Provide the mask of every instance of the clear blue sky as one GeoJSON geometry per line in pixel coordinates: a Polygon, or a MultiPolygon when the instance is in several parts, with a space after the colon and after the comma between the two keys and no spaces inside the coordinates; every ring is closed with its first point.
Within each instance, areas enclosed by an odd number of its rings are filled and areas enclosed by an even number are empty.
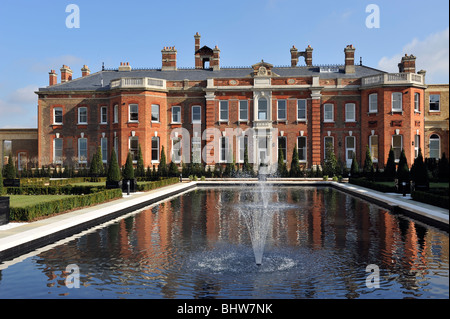
{"type": "Polygon", "coordinates": [[[343,48],[352,43],[356,48],[356,60],[361,56],[365,65],[391,72],[398,72],[397,64],[404,53],[415,54],[417,70],[426,69],[428,83],[448,83],[449,51],[449,6],[446,0],[415,1],[344,1],[252,0],[203,1],[195,0],[149,1],[45,0],[0,0],[0,128],[15,127],[36,127],[37,97],[33,92],[39,87],[48,86],[48,73],[51,68],[57,70],[59,82],[59,68],[66,63],[74,72],[74,78],[80,77],[82,64],[87,64],[93,72],[99,71],[103,61],[106,67],[118,67],[121,61],[129,61],[132,67],[161,67],[161,49],[165,46],[175,46],[178,51],[178,67],[194,67],[194,33],[201,33],[201,45],[221,48],[221,66],[249,66],[263,59],[275,65],[290,65],[290,48],[294,45],[301,51],[309,44],[314,48],[313,64],[344,64],[343,48]],[[73,3],[80,8],[80,28],[66,28],[66,6],[73,3]],[[372,3],[380,8],[380,28],[366,28],[366,6],[372,3]]]}

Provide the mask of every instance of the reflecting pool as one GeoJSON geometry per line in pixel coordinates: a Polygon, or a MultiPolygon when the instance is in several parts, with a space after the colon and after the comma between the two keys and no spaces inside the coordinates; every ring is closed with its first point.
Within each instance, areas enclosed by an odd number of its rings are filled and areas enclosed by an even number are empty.
{"type": "Polygon", "coordinates": [[[391,213],[375,205],[328,187],[277,187],[266,192],[271,203],[280,203],[283,209],[274,210],[260,266],[256,265],[250,237],[244,218],[240,212],[252,195],[253,188],[200,188],[105,224],[19,259],[0,264],[0,298],[270,298],[449,298],[449,240],[448,233],[391,213]],[[370,286],[376,273],[365,270],[369,264],[379,269],[379,288],[370,286]],[[69,288],[78,281],[79,287],[69,288]]]}

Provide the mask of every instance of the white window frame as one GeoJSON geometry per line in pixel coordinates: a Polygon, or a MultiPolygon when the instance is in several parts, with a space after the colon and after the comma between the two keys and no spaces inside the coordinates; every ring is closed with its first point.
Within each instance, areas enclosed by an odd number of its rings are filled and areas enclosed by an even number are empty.
{"type": "Polygon", "coordinates": [[[159,136],[153,136],[151,139],[151,163],[159,163],[160,161],[160,140],[159,136]],[[154,159],[153,154],[154,151],[156,151],[156,159],[154,159]],[[153,142],[156,141],[156,148],[154,147],[153,142]]]}
{"type": "Polygon", "coordinates": [[[191,141],[192,153],[191,151],[192,155],[191,162],[194,163],[201,163],[202,152],[201,145],[201,137],[192,137],[191,141]]]}
{"type": "Polygon", "coordinates": [[[356,122],[356,104],[354,103],[346,103],[345,106],[345,122],[356,122]],[[353,113],[353,117],[349,117],[349,113],[351,112],[353,113]],[[349,109],[353,108],[353,110],[349,110],[349,109]]]}
{"type": "Polygon", "coordinates": [[[328,122],[330,123],[334,122],[334,104],[330,103],[326,103],[323,105],[324,115],[324,122],[328,122]],[[330,110],[327,110],[327,108],[331,108],[331,113],[330,110]],[[331,114],[331,119],[329,116],[331,114]]]}
{"type": "Polygon", "coordinates": [[[356,137],[354,136],[346,136],[345,139],[345,153],[347,166],[348,168],[352,166],[351,165],[353,159],[353,155],[354,153],[356,157],[356,137]],[[353,139],[353,147],[349,147],[348,145],[348,141],[351,139],[353,139]],[[349,158],[349,151],[353,152],[352,153],[351,158],[349,158]]]}
{"type": "Polygon", "coordinates": [[[299,162],[304,163],[308,162],[307,161],[307,137],[305,136],[298,136],[297,139],[297,149],[299,158],[299,162]],[[303,149],[299,147],[299,142],[300,140],[304,140],[304,144],[305,144],[303,148],[304,154],[304,159],[301,159],[300,156],[300,150],[303,149]]]}
{"type": "Polygon", "coordinates": [[[118,104],[115,104],[113,108],[113,123],[118,123],[119,121],[119,108],[118,104]]]}
{"type": "Polygon", "coordinates": [[[172,124],[181,124],[181,106],[172,106],[171,123],[172,124]],[[177,117],[179,118],[175,119],[174,118],[176,114],[178,114],[177,117]]]}
{"type": "Polygon", "coordinates": [[[54,138],[53,141],[53,163],[58,164],[62,164],[63,150],[63,139],[61,138],[54,138]],[[62,153],[61,154],[59,157],[56,153],[57,151],[56,143],[57,141],[61,143],[61,148],[58,150],[62,153]],[[58,159],[57,159],[58,157],[60,158],[58,159]]]}
{"type": "Polygon", "coordinates": [[[197,105],[195,105],[191,107],[191,119],[193,124],[201,124],[202,120],[201,122],[202,114],[202,110],[201,106],[197,105]],[[199,113],[199,119],[194,119],[194,109],[197,109],[198,107],[199,113]]]}
{"type": "Polygon", "coordinates": [[[277,154],[277,158],[278,160],[278,156],[280,147],[280,140],[284,140],[284,145],[285,143],[283,150],[284,163],[287,163],[287,137],[285,136],[278,136],[277,142],[278,144],[277,154]]]}
{"type": "Polygon", "coordinates": [[[249,146],[248,134],[243,136],[242,135],[237,138],[237,140],[239,153],[238,154],[238,163],[242,163],[244,162],[245,152],[245,145],[247,144],[247,152],[249,152],[248,148],[249,146]],[[246,144],[245,142],[246,140],[247,142],[246,144]]]}
{"type": "Polygon", "coordinates": [[[229,151],[228,137],[224,136],[221,136],[219,142],[219,161],[220,163],[224,163],[227,162],[227,158],[228,156],[227,154],[229,151]],[[225,147],[221,144],[225,143],[225,147]]]}
{"type": "Polygon", "coordinates": [[[373,164],[374,163],[378,163],[379,149],[379,139],[378,135],[370,135],[369,138],[369,148],[371,155],[373,164]],[[376,136],[377,142],[376,147],[377,151],[375,155],[374,154],[373,149],[372,138],[375,138],[376,136]]]}
{"type": "Polygon", "coordinates": [[[287,120],[287,100],[281,99],[283,100],[277,100],[277,120],[282,121],[283,121],[287,120]],[[280,111],[284,112],[284,117],[280,117],[280,111]],[[284,110],[282,109],[283,107],[282,104],[281,107],[280,109],[280,101],[283,105],[284,103],[284,110]]]}
{"type": "Polygon", "coordinates": [[[395,135],[397,134],[393,135],[392,136],[391,143],[393,151],[394,151],[395,162],[397,162],[398,164],[401,154],[401,152],[403,148],[403,136],[401,134],[395,135]],[[400,147],[394,147],[394,137],[399,137],[400,139],[400,147]],[[398,150],[398,159],[396,155],[396,154],[396,150],[398,150]]]}
{"type": "Polygon", "coordinates": [[[78,163],[87,163],[88,159],[88,143],[87,138],[83,137],[85,138],[78,138],[78,163]],[[86,146],[84,150],[85,150],[86,156],[85,155],[85,160],[82,160],[82,156],[81,151],[82,151],[81,146],[81,142],[84,141],[86,146]]]}
{"type": "Polygon", "coordinates": [[[129,139],[128,151],[132,154],[132,161],[134,164],[137,163],[139,148],[139,137],[137,136],[130,136],[129,139]],[[134,147],[132,150],[132,141],[137,141],[137,146],[134,154],[134,147]]]}
{"type": "Polygon", "coordinates": [[[108,119],[107,112],[108,114],[107,110],[107,106],[101,106],[100,109],[100,124],[107,124],[108,119]]]}
{"type": "Polygon", "coordinates": [[[82,124],[83,125],[88,124],[88,111],[87,107],[79,107],[78,110],[78,124],[82,124]],[[82,120],[81,116],[82,118],[82,110],[86,111],[85,112],[85,121],[80,121],[82,120]]]}
{"type": "Polygon", "coordinates": [[[420,93],[416,92],[415,94],[414,92],[414,110],[415,112],[420,113],[420,100],[421,96],[420,93]]]}
{"type": "Polygon", "coordinates": [[[101,148],[102,161],[103,163],[107,163],[108,157],[108,139],[106,137],[102,137],[100,142],[101,148]]]}
{"type": "MultiPolygon", "coordinates": [[[[429,97],[429,112],[440,112],[441,110],[440,105],[441,107],[440,98],[440,94],[430,94],[429,97]],[[431,102],[432,104],[431,97],[433,96],[438,96],[439,98],[437,102],[438,103],[438,109],[436,110],[432,110],[431,107],[431,102]]],[[[435,103],[436,103],[436,102],[432,102],[435,103]]]]}
{"type": "Polygon", "coordinates": [[[159,123],[160,121],[160,105],[156,104],[152,104],[151,107],[151,122],[154,123],[159,123]],[[153,118],[154,114],[157,114],[156,119],[155,121],[153,118]],[[153,109],[156,108],[157,108],[157,110],[153,109]],[[156,111],[158,112],[155,112],[156,111]]]}
{"type": "Polygon", "coordinates": [[[130,104],[129,103],[128,110],[128,121],[132,123],[138,123],[139,121],[139,105],[134,103],[130,104]],[[137,119],[132,119],[132,114],[136,114],[137,115],[137,119]],[[136,107],[136,111],[135,112],[133,111],[132,113],[132,108],[136,107]]]}
{"type": "Polygon", "coordinates": [[[377,113],[378,111],[378,95],[377,93],[373,93],[369,95],[369,113],[377,113]]]}
{"type": "Polygon", "coordinates": [[[61,107],[54,107],[53,110],[53,124],[56,125],[62,125],[63,123],[63,108],[61,107]],[[60,118],[61,116],[61,121],[57,121],[56,118],[56,111],[60,111],[61,113],[60,118]]]}
{"type": "Polygon", "coordinates": [[[171,161],[175,163],[181,163],[182,157],[182,141],[180,137],[175,137],[170,141],[172,142],[171,153],[171,161]],[[175,155],[175,151],[177,150],[178,152],[178,156],[175,155]],[[177,145],[177,148],[175,148],[175,145],[177,145]]]}
{"type": "MultiPolygon", "coordinates": [[[[430,158],[434,158],[439,159],[441,156],[441,138],[438,134],[434,133],[430,135],[429,140],[429,156],[430,158]],[[437,156],[432,157],[432,150],[431,145],[432,139],[435,143],[437,141],[438,143],[437,156]],[[434,138],[435,135],[438,138],[434,138]]],[[[434,152],[434,147],[433,150],[434,152]]]]}
{"type": "Polygon", "coordinates": [[[417,158],[419,153],[420,143],[420,135],[416,134],[415,136],[414,134],[414,158],[417,158]]]}
{"type": "Polygon", "coordinates": [[[403,93],[401,92],[393,92],[391,95],[391,111],[394,112],[402,112],[403,110],[403,101],[402,96],[403,98],[403,93]]]}
{"type": "Polygon", "coordinates": [[[258,120],[264,121],[269,120],[269,101],[264,97],[258,99],[258,105],[257,116],[258,120]],[[262,103],[260,102],[264,100],[266,104],[265,110],[265,118],[260,118],[260,115],[263,114],[264,114],[264,112],[260,111],[261,104],[262,103]]]}
{"type": "Polygon", "coordinates": [[[219,103],[219,121],[222,122],[228,122],[229,118],[229,104],[227,100],[220,100],[219,103]],[[226,111],[226,118],[222,116],[224,111],[225,113],[226,111]]]}
{"type": "Polygon", "coordinates": [[[307,119],[307,100],[305,99],[298,99],[297,102],[297,121],[306,121],[307,119]],[[304,107],[304,117],[299,117],[300,106],[304,107]]]}
{"type": "Polygon", "coordinates": [[[249,104],[247,100],[239,100],[239,121],[248,121],[249,119],[248,104],[249,104]],[[242,115],[241,114],[242,110],[245,110],[245,118],[240,116],[242,115]]]}

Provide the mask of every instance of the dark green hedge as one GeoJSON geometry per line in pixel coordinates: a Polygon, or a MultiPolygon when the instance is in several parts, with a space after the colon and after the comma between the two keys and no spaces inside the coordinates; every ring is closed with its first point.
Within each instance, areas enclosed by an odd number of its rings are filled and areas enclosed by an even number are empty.
{"type": "Polygon", "coordinates": [[[448,191],[447,189],[447,194],[439,194],[439,192],[434,192],[414,191],[411,195],[412,199],[417,201],[436,206],[443,208],[449,209],[449,200],[448,191]]]}
{"type": "Polygon", "coordinates": [[[179,182],[179,178],[175,177],[176,178],[171,178],[163,179],[158,181],[146,182],[139,182],[137,186],[137,190],[140,191],[147,191],[155,189],[161,187],[173,184],[179,182]]]}
{"type": "Polygon", "coordinates": [[[74,195],[89,194],[103,190],[106,186],[75,186],[68,185],[64,186],[32,186],[10,187],[6,187],[6,194],[13,195],[63,195],[61,194],[70,195],[74,195]]]}
{"type": "Polygon", "coordinates": [[[349,178],[349,183],[368,188],[378,191],[388,193],[392,193],[396,192],[396,190],[395,186],[390,186],[376,183],[368,180],[364,178],[349,178]]]}
{"type": "Polygon", "coordinates": [[[113,189],[109,190],[106,190],[86,195],[77,195],[67,198],[54,200],[34,205],[23,207],[10,207],[10,220],[15,221],[31,221],[37,218],[48,216],[75,209],[94,205],[105,202],[109,200],[120,198],[122,197],[122,193],[121,189],[113,189]]]}

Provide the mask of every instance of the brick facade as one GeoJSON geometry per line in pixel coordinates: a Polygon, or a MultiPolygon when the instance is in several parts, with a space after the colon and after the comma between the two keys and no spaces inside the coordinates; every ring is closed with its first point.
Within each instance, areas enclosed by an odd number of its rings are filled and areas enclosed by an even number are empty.
{"type": "MultiPolygon", "coordinates": [[[[220,65],[220,49],[200,45],[200,34],[194,36],[194,68],[181,70],[176,63],[177,52],[174,47],[165,47],[162,51],[161,69],[135,70],[127,63],[114,70],[107,70],[91,73],[84,65],[81,78],[71,79],[72,72],[68,66],[62,66],[62,83],[55,83],[55,71],[51,70],[49,86],[38,90],[39,102],[39,166],[55,162],[54,139],[58,137],[63,139],[62,157],[65,165],[78,165],[79,139],[86,137],[88,162],[100,144],[102,138],[106,139],[108,154],[117,143],[119,164],[124,164],[131,145],[130,139],[137,138],[142,149],[145,166],[158,165],[158,161],[152,161],[152,138],[159,137],[159,152],[163,145],[170,163],[173,144],[172,139],[177,137],[187,138],[186,145],[191,145],[191,137],[202,137],[201,146],[206,150],[203,164],[212,165],[220,161],[220,137],[231,137],[230,131],[253,129],[257,133],[251,145],[257,164],[261,156],[268,155],[276,165],[278,137],[285,138],[288,166],[299,137],[306,137],[304,166],[321,165],[325,156],[325,139],[333,137],[335,155],[346,164],[353,150],[362,165],[370,136],[377,136],[378,166],[383,169],[395,136],[399,136],[409,164],[413,162],[415,154],[415,135],[419,135],[420,145],[426,145],[424,111],[415,112],[416,92],[420,97],[420,110],[424,108],[426,99],[424,77],[415,73],[415,59],[409,57],[399,64],[400,73],[391,74],[361,65],[354,65],[355,46],[345,46],[342,65],[325,67],[312,65],[312,49],[309,45],[302,53],[291,47],[291,67],[275,67],[263,61],[248,68],[225,68],[220,65]],[[159,107],[159,121],[152,121],[152,104],[159,107]],[[62,111],[63,124],[54,122],[55,108],[62,111]],[[87,109],[87,124],[78,123],[80,106],[83,118],[87,109]],[[240,105],[247,105],[247,119],[241,120],[241,112],[240,105]],[[193,124],[193,114],[195,106],[196,115],[200,114],[200,125],[193,124]],[[132,120],[130,110],[137,105],[137,121],[132,120]],[[306,66],[298,66],[299,57],[304,57],[306,66]],[[268,150],[259,144],[265,135],[268,150]],[[102,106],[106,112],[106,122],[102,124],[102,106]],[[369,98],[376,95],[376,102],[370,105],[369,98]],[[117,122],[114,117],[115,108],[119,108],[117,122]]],[[[238,162],[239,144],[233,135],[233,154],[238,162]]]]}

